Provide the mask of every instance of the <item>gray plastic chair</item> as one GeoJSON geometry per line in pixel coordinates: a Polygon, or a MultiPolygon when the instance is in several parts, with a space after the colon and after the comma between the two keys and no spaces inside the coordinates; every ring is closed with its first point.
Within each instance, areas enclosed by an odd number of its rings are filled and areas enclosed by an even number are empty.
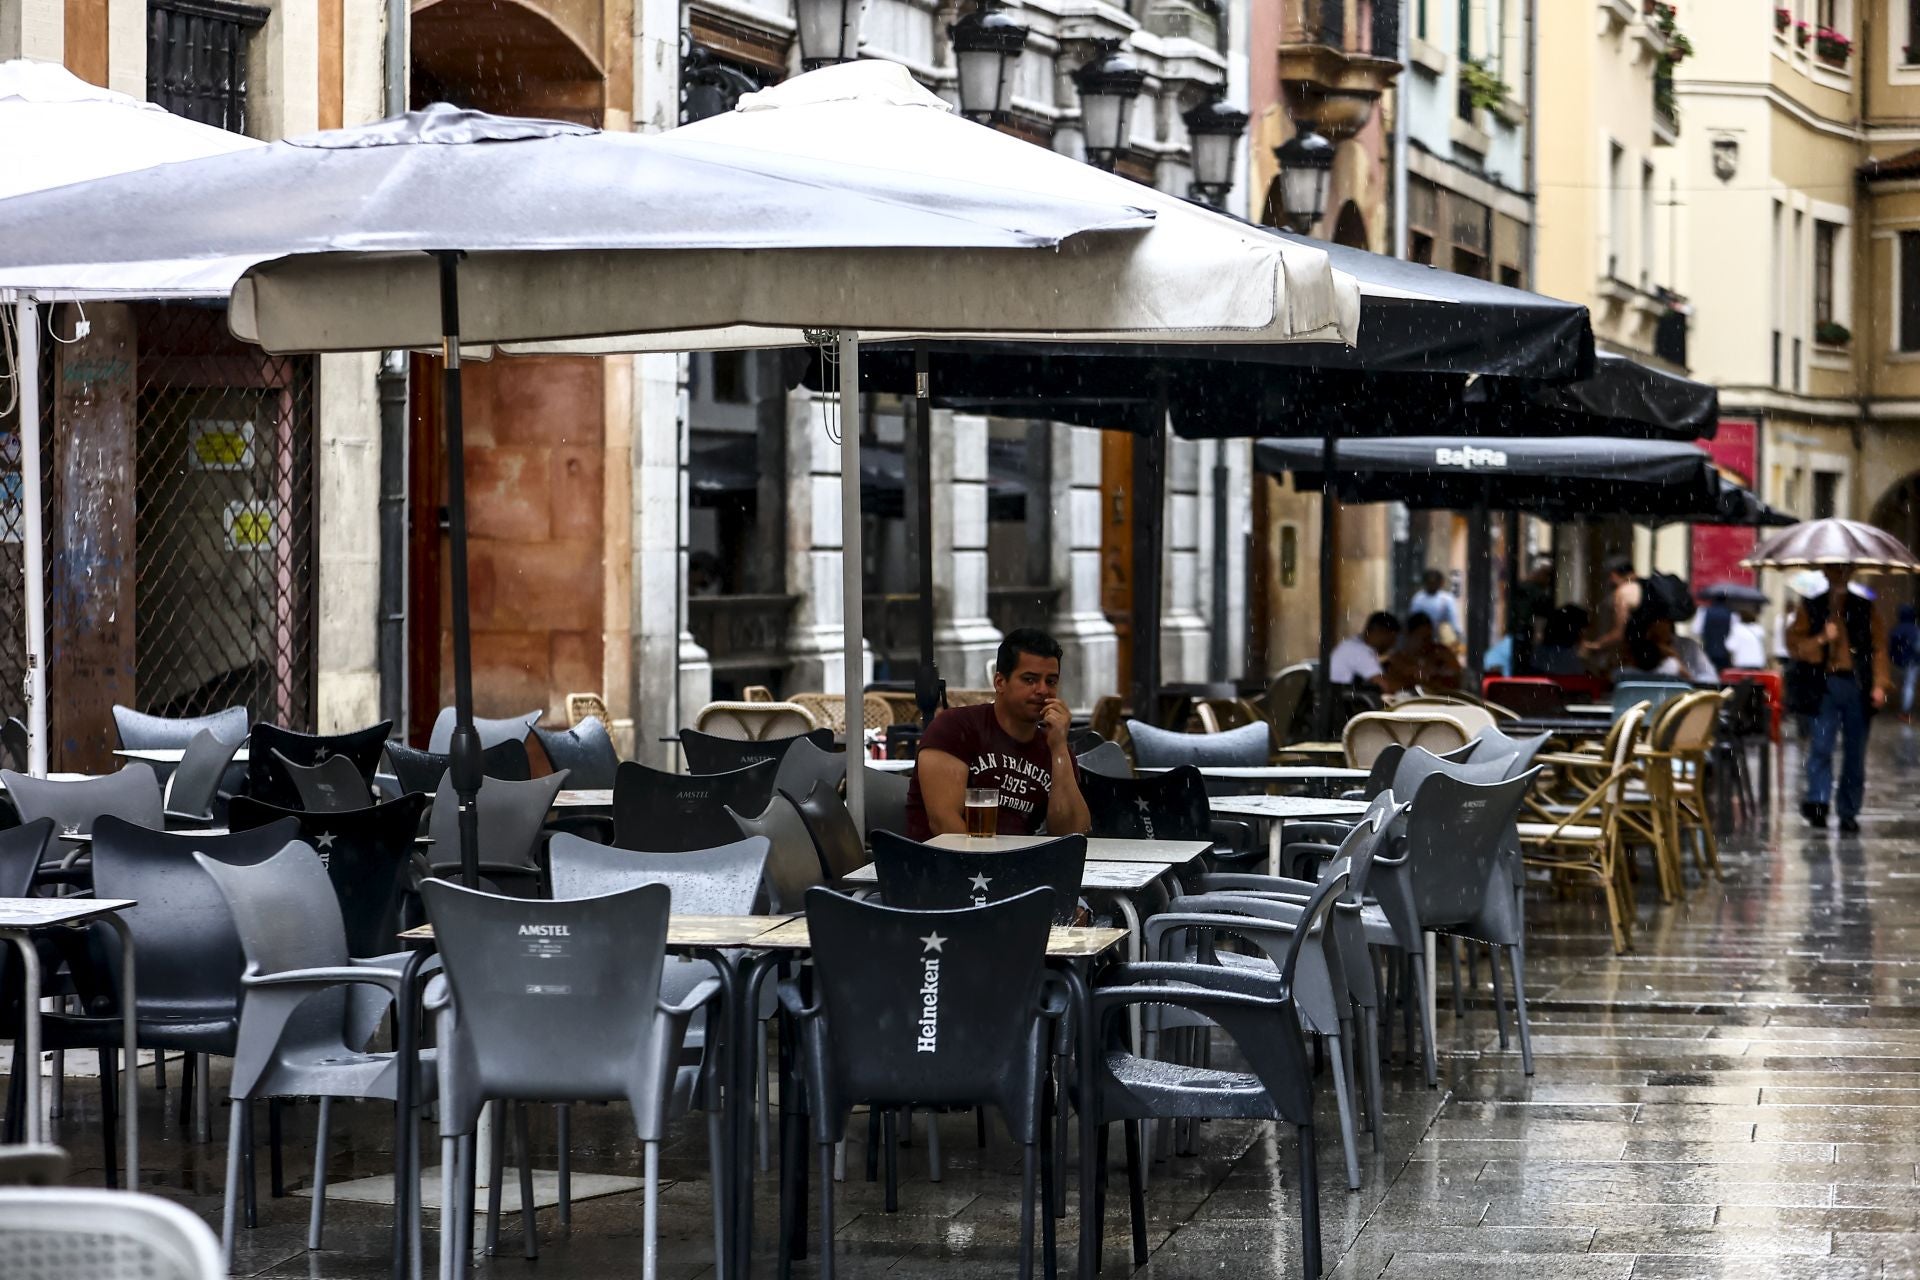
{"type": "Polygon", "coordinates": [[[864,774],[868,832],[883,830],[906,836],[908,827],[907,810],[912,774],[866,769],[864,774]]]}
{"type": "MultiPolygon", "coordinates": [[[[0,1146],[0,1187],[53,1186],[64,1182],[68,1176],[69,1160],[65,1150],[57,1146],[44,1144],[16,1144],[0,1146]]],[[[4,1249],[0,1249],[0,1263],[5,1259],[4,1249]]]]}
{"type": "MultiPolygon", "coordinates": [[[[678,1003],[660,996],[671,892],[663,885],[649,884],[602,897],[536,902],[499,897],[430,879],[421,887],[444,966],[445,998],[437,1000],[443,1185],[441,1276],[465,1277],[472,1250],[474,1134],[479,1112],[488,1101],[545,1102],[626,1101],[644,1151],[643,1276],[657,1274],[659,1149],[670,1121],[688,1110],[700,1082],[697,1069],[678,1065],[689,1023],[719,992],[718,982],[703,982],[678,1003]]],[[[705,1079],[716,1254],[724,1245],[726,1172],[716,1099],[717,1075],[705,1079]]]]}
{"type": "Polygon", "coordinates": [[[243,742],[248,736],[251,724],[249,712],[244,706],[233,706],[207,715],[190,717],[170,717],[148,714],[117,704],[111,708],[121,747],[125,749],[162,749],[185,748],[199,732],[210,731],[224,741],[243,742]]]}
{"type": "Polygon", "coordinates": [[[1124,749],[1114,742],[1103,741],[1076,757],[1076,762],[1083,771],[1093,775],[1119,779],[1130,779],[1134,777],[1134,770],[1124,749]]]}
{"type": "Polygon", "coordinates": [[[775,773],[774,788],[776,792],[784,791],[795,796],[806,796],[817,782],[834,792],[840,791],[845,780],[848,757],[846,750],[826,750],[814,741],[803,736],[792,743],[781,757],[775,773]]]}
{"type": "MultiPolygon", "coordinates": [[[[308,1249],[321,1248],[325,1201],[325,1174],[332,1100],[339,1098],[396,1102],[402,1065],[395,1054],[366,1051],[389,1007],[408,996],[402,989],[406,952],[367,958],[350,957],[340,910],[321,860],[311,847],[294,841],[272,857],[251,866],[225,865],[196,852],[193,859],[215,882],[231,911],[246,962],[237,1046],[229,1088],[232,1103],[222,1234],[223,1253],[231,1261],[253,1098],[319,1096],[313,1193],[308,1249]]],[[[433,1100],[433,1050],[424,1050],[413,1098],[417,1107],[433,1100]]],[[[413,1206],[419,1204],[419,1146],[410,1143],[409,1167],[395,1169],[395,1180],[411,1179],[413,1206]]],[[[417,1214],[407,1226],[417,1257],[417,1214]]],[[[398,1122],[416,1124],[410,1114],[398,1122]]]]}
{"type": "Polygon", "coordinates": [[[1170,768],[1185,764],[1233,766],[1257,766],[1269,763],[1271,745],[1271,727],[1263,723],[1246,725],[1217,733],[1190,734],[1161,729],[1137,720],[1128,719],[1127,725],[1135,762],[1142,768],[1170,768]]]}
{"type": "Polygon", "coordinates": [[[61,1187],[57,1188],[10,1188],[0,1192],[0,1274],[22,1280],[106,1280],[224,1280],[227,1273],[216,1238],[190,1210],[155,1195],[61,1187]]]}
{"type": "Polygon", "coordinates": [[[1668,702],[1694,692],[1694,685],[1683,681],[1664,681],[1626,680],[1616,685],[1612,692],[1611,705],[1613,718],[1617,720],[1626,710],[1642,702],[1648,703],[1649,716],[1668,702]]]}
{"type": "Polygon", "coordinates": [[[215,825],[223,815],[224,803],[221,786],[239,746],[239,739],[224,741],[208,729],[195,734],[184,749],[182,759],[167,779],[163,794],[164,817],[168,822],[183,825],[215,825]]]}
{"type": "MultiPolygon", "coordinates": [[[[104,813],[156,830],[164,828],[164,807],[158,778],[150,765],[136,761],[109,775],[70,781],[56,781],[0,770],[0,778],[23,824],[44,816],[54,819],[57,835],[91,834],[94,819],[104,813]]],[[[49,857],[69,864],[85,851],[83,844],[57,839],[49,857]]]]}
{"type": "MultiPolygon", "coordinates": [[[[523,741],[545,713],[542,709],[519,715],[496,719],[475,716],[473,720],[483,750],[507,741],[523,741]]],[[[456,720],[456,709],[448,706],[441,709],[431,729],[427,750],[437,754],[446,754],[450,752],[452,734],[456,720]]]]}
{"type": "Polygon", "coordinates": [[[1470,745],[1474,751],[1466,758],[1473,760],[1510,756],[1509,776],[1515,776],[1530,769],[1533,761],[1552,735],[1547,733],[1518,738],[1510,736],[1497,727],[1489,726],[1477,731],[1470,745]]]}
{"type": "Polygon", "coordinates": [[[742,836],[764,838],[770,843],[764,874],[764,886],[768,910],[776,914],[803,911],[805,890],[821,883],[820,867],[811,838],[794,802],[777,791],[759,815],[747,816],[728,809],[742,836]]]}
{"type": "MultiPolygon", "coordinates": [[[[517,781],[484,777],[478,794],[480,875],[503,890],[526,889],[524,896],[538,896],[544,875],[538,852],[548,814],[559,791],[564,788],[569,775],[564,770],[536,779],[517,781]]],[[[435,794],[428,829],[434,843],[421,858],[433,875],[457,879],[461,871],[461,850],[458,826],[458,797],[451,786],[442,786],[435,794]]]]}
{"type": "Polygon", "coordinates": [[[278,767],[292,783],[299,797],[302,809],[309,812],[340,812],[370,807],[374,802],[370,786],[353,761],[344,756],[332,756],[319,764],[310,766],[298,764],[276,750],[272,753],[278,767]]]}

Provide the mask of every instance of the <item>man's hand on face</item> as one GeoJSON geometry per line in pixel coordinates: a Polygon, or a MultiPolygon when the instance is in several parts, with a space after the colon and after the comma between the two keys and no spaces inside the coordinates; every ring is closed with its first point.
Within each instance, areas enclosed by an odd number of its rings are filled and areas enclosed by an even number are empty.
{"type": "Polygon", "coordinates": [[[1058,749],[1065,745],[1070,724],[1071,716],[1070,710],[1062,700],[1052,699],[1047,702],[1042,714],[1041,727],[1050,747],[1058,749]]]}

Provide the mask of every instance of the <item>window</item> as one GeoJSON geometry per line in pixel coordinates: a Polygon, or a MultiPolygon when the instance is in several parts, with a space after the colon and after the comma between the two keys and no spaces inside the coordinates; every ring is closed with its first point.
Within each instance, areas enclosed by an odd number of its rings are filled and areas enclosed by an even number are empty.
{"type": "MultiPolygon", "coordinates": [[[[1425,40],[1429,37],[1428,14],[1428,0],[1416,0],[1416,33],[1420,39],[1425,40]]],[[[1912,0],[1913,4],[1920,5],[1920,0],[1912,0]]]]}
{"type": "Polygon", "coordinates": [[[1920,231],[1902,231],[1898,237],[1898,277],[1899,349],[1904,352],[1920,351],[1920,231]]]}
{"type": "Polygon", "coordinates": [[[1432,235],[1413,231],[1410,237],[1409,257],[1411,261],[1424,265],[1432,265],[1433,261],[1434,243],[1432,235]]]}
{"type": "Polygon", "coordinates": [[[1903,65],[1909,66],[1920,65],[1920,0],[1905,0],[1907,20],[1907,42],[1904,48],[1903,65]]]}
{"type": "Polygon", "coordinates": [[[1830,518],[1838,514],[1837,501],[1841,473],[1827,470],[1815,470],[1812,476],[1812,519],[1830,518]]]}
{"type": "Polygon", "coordinates": [[[1655,229],[1655,174],[1653,164],[1643,163],[1641,177],[1641,225],[1639,250],[1640,286],[1643,290],[1650,290],[1654,279],[1656,234],[1655,229]]]}
{"type": "Polygon", "coordinates": [[[1625,180],[1625,150],[1619,143],[1609,143],[1608,186],[1609,190],[1606,275],[1612,279],[1620,279],[1625,268],[1624,251],[1626,237],[1627,215],[1625,180]]]}
{"type": "Polygon", "coordinates": [[[746,404],[752,401],[749,366],[750,352],[736,350],[715,351],[711,356],[712,377],[711,398],[721,404],[746,404]]]}
{"type": "Polygon", "coordinates": [[[1814,251],[1814,321],[1816,328],[1816,341],[1821,340],[1819,331],[1821,327],[1833,324],[1835,320],[1835,274],[1836,250],[1839,228],[1837,224],[1816,219],[1814,251]]]}
{"type": "Polygon", "coordinates": [[[247,127],[248,47],[252,34],[264,25],[270,14],[266,8],[220,0],[153,0],[148,9],[147,91],[149,100],[170,112],[201,123],[243,134],[247,127]]]}

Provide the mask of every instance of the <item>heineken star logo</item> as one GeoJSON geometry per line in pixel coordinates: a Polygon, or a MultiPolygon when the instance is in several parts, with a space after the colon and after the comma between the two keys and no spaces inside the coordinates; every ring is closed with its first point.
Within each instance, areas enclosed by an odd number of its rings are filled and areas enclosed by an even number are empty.
{"type": "Polygon", "coordinates": [[[330,850],[336,839],[336,834],[328,832],[323,832],[316,835],[315,843],[317,848],[323,850],[330,850]]]}
{"type": "Polygon", "coordinates": [[[943,944],[950,939],[939,935],[936,931],[919,939],[923,944],[923,952],[943,954],[943,944]]]}
{"type": "Polygon", "coordinates": [[[1136,797],[1134,803],[1139,811],[1144,814],[1149,810],[1149,802],[1144,796],[1136,797]]]}
{"type": "Polygon", "coordinates": [[[985,894],[989,890],[990,879],[982,874],[977,874],[970,878],[970,885],[975,892],[985,894]]]}

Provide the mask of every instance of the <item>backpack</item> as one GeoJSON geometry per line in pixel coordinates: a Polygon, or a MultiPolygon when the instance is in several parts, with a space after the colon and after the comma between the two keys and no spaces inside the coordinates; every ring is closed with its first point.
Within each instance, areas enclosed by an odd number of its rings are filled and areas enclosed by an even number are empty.
{"type": "Polygon", "coordinates": [[[1635,612],[1645,622],[1663,619],[1676,623],[1685,622],[1693,616],[1695,606],[1686,584],[1674,574],[1655,572],[1647,575],[1641,580],[1642,600],[1635,612]]]}

